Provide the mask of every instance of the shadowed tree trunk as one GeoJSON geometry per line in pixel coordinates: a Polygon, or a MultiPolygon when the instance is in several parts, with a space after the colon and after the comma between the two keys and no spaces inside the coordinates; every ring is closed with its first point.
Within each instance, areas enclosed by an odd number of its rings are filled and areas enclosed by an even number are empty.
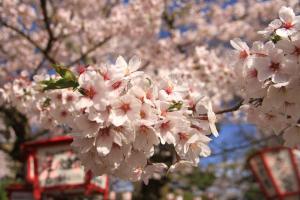
{"type": "Polygon", "coordinates": [[[1,147],[1,151],[2,150],[9,155],[12,159],[13,160],[19,163],[20,163],[20,167],[18,170],[17,174],[17,178],[19,178],[23,179],[25,174],[24,171],[24,157],[21,147],[22,149],[22,144],[24,144],[28,139],[30,130],[26,116],[21,113],[14,108],[12,107],[8,108],[4,107],[0,107],[0,111],[3,115],[4,121],[7,127],[11,128],[14,131],[16,139],[15,139],[14,143],[9,146],[7,144],[3,144],[1,147]]]}

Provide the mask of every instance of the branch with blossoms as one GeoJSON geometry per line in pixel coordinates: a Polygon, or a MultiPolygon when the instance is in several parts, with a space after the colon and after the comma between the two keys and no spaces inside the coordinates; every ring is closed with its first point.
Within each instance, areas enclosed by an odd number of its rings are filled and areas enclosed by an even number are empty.
{"type": "Polygon", "coordinates": [[[108,36],[106,37],[102,40],[100,41],[90,48],[79,57],[75,59],[66,65],[68,66],[72,66],[84,59],[84,58],[99,48],[105,44],[109,41],[110,41],[113,36],[108,36]]]}
{"type": "MultiPolygon", "coordinates": [[[[195,47],[195,58],[187,60],[180,65],[187,64],[200,71],[199,76],[204,81],[199,84],[195,82],[197,73],[190,74],[186,73],[188,68],[184,68],[183,72],[172,71],[169,76],[164,75],[153,77],[139,70],[141,66],[141,60],[135,57],[126,62],[123,57],[118,57],[115,63],[108,63],[104,65],[72,68],[68,68],[58,65],[53,66],[58,75],[41,74],[34,76],[34,82],[29,81],[25,76],[4,87],[8,92],[7,101],[18,109],[31,114],[37,114],[43,127],[53,127],[60,124],[66,125],[72,128],[73,146],[86,170],[91,170],[95,175],[110,174],[133,181],[144,180],[145,184],[154,173],[173,172],[187,165],[197,166],[200,156],[209,156],[211,152],[208,145],[211,140],[208,136],[212,133],[217,137],[216,120],[216,114],[222,114],[243,109],[246,113],[249,121],[268,131],[272,131],[278,134],[282,132],[287,144],[292,146],[299,144],[299,119],[300,99],[294,95],[299,93],[299,56],[300,26],[299,17],[294,14],[291,8],[283,7],[279,12],[279,19],[272,22],[264,33],[269,41],[265,42],[255,42],[250,49],[247,44],[239,39],[232,40],[231,44],[235,49],[231,63],[234,68],[234,72],[229,71],[215,53],[200,47],[195,47]],[[214,112],[212,100],[205,94],[223,94],[229,91],[220,91],[223,85],[229,83],[224,77],[237,81],[235,85],[241,93],[243,99],[232,107],[220,110],[214,112]],[[160,146],[169,146],[175,158],[171,166],[158,162],[150,162],[160,146]],[[211,81],[207,74],[220,74],[220,68],[224,73],[211,81]],[[201,70],[206,63],[207,68],[201,70]],[[209,60],[214,62],[203,62],[209,60]]],[[[98,47],[97,43],[92,49],[85,52],[71,64],[78,62],[98,47]]],[[[173,17],[169,19],[165,12],[161,12],[165,19],[170,25],[174,27],[173,17]]],[[[99,42],[100,46],[111,38],[99,42]]],[[[151,64],[146,63],[142,68],[151,64]]]]}
{"type": "Polygon", "coordinates": [[[36,42],[28,35],[22,31],[15,27],[7,23],[3,20],[0,17],[0,24],[7,28],[11,29],[13,31],[21,36],[25,39],[36,48],[41,52],[43,53],[43,54],[50,62],[55,63],[57,62],[49,55],[47,51],[46,51],[36,42]]]}
{"type": "Polygon", "coordinates": [[[232,64],[235,68],[236,72],[240,78],[242,94],[247,103],[245,109],[248,116],[248,120],[264,130],[273,132],[278,135],[282,133],[286,145],[293,146],[299,145],[300,141],[300,126],[299,122],[300,116],[300,102],[298,97],[300,92],[299,76],[300,66],[299,62],[300,58],[300,16],[296,16],[292,9],[288,7],[282,7],[279,11],[279,19],[273,20],[265,30],[258,32],[267,38],[267,42],[256,41],[250,49],[247,44],[239,39],[235,39],[231,41],[232,46],[236,49],[234,53],[234,58],[232,64]]]}
{"type": "Polygon", "coordinates": [[[169,168],[173,171],[183,165],[197,165],[199,161],[199,156],[207,156],[211,153],[208,144],[211,139],[207,136],[212,133],[217,136],[217,130],[215,126],[216,117],[212,110],[212,105],[208,98],[202,97],[200,93],[190,90],[183,80],[168,78],[155,79],[141,71],[137,71],[141,65],[141,61],[134,56],[128,63],[120,56],[114,64],[109,64],[102,66],[79,67],[75,69],[71,69],[57,65],[53,66],[58,76],[38,75],[34,77],[35,82],[29,83],[26,79],[16,80],[12,87],[15,91],[14,96],[18,95],[14,102],[19,109],[39,110],[41,123],[48,123],[46,127],[64,124],[72,128],[73,145],[86,170],[91,170],[95,175],[106,174],[112,174],[116,176],[134,181],[143,179],[146,184],[153,173],[162,172],[169,168]],[[151,157],[155,155],[155,150],[160,144],[171,146],[177,158],[171,167],[162,163],[150,163],[151,157]],[[206,120],[193,117],[204,111],[208,112],[206,120]],[[191,105],[190,102],[198,102],[191,105]],[[30,109],[28,105],[34,105],[30,109]]]}
{"type": "Polygon", "coordinates": [[[5,27],[10,29],[21,36],[25,39],[36,48],[40,51],[42,52],[46,59],[47,58],[50,62],[55,63],[57,62],[49,55],[47,51],[46,51],[28,35],[22,31],[15,27],[7,23],[0,18],[0,24],[5,27]]]}

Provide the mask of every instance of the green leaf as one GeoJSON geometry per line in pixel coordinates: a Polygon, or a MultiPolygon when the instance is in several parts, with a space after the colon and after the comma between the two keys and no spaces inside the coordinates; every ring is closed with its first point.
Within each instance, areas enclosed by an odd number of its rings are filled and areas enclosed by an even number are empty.
{"type": "Polygon", "coordinates": [[[57,64],[51,66],[55,69],[55,71],[62,77],[59,79],[54,79],[46,80],[39,82],[44,85],[46,86],[42,89],[45,91],[45,90],[58,89],[69,88],[73,88],[75,91],[79,85],[77,78],[73,72],[67,68],[60,65],[55,65],[57,64]]]}
{"type": "Polygon", "coordinates": [[[172,103],[167,110],[169,112],[177,111],[181,109],[183,104],[183,102],[181,101],[175,102],[177,101],[173,101],[172,103]]]}
{"type": "Polygon", "coordinates": [[[275,44],[282,39],[281,38],[281,37],[275,33],[271,35],[270,40],[275,44]]]}
{"type": "Polygon", "coordinates": [[[63,78],[56,80],[51,79],[48,81],[42,81],[41,83],[45,85],[44,90],[44,91],[53,89],[57,89],[70,88],[76,89],[79,85],[77,81],[78,80],[71,80],[63,78]]]}
{"type": "Polygon", "coordinates": [[[59,65],[53,65],[53,67],[58,74],[64,79],[69,80],[73,80],[73,81],[77,80],[77,79],[73,72],[67,68],[59,65]]]}

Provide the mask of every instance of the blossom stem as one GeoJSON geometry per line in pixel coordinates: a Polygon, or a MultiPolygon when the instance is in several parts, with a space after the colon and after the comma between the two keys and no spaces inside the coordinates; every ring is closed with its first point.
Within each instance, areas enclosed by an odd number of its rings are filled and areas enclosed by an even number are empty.
{"type": "MultiPolygon", "coordinates": [[[[232,107],[217,111],[213,112],[216,114],[222,114],[236,111],[243,105],[244,99],[241,99],[239,102],[232,107]]],[[[208,115],[206,114],[199,114],[198,118],[199,117],[205,117],[208,115]]]]}

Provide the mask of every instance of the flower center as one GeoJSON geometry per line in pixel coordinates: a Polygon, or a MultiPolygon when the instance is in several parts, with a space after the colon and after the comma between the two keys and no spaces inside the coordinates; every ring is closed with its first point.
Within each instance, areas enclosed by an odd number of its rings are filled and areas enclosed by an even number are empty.
{"type": "Polygon", "coordinates": [[[56,99],[59,100],[63,99],[62,98],[62,94],[60,93],[56,95],[56,99]]]}
{"type": "Polygon", "coordinates": [[[120,108],[124,113],[127,113],[131,108],[130,109],[130,104],[126,103],[123,103],[120,108]]]}
{"type": "Polygon", "coordinates": [[[278,63],[274,63],[272,62],[270,66],[269,66],[272,71],[275,72],[279,70],[280,68],[280,64],[278,63]]]}
{"type": "Polygon", "coordinates": [[[105,81],[108,80],[110,80],[109,74],[107,72],[105,73],[101,73],[102,76],[105,81]]]}
{"type": "Polygon", "coordinates": [[[77,70],[78,73],[81,74],[85,72],[86,70],[85,66],[79,65],[76,70],[77,70]]]}
{"type": "Polygon", "coordinates": [[[64,117],[66,117],[68,113],[67,114],[67,110],[66,112],[65,110],[61,112],[61,116],[64,117]]]}
{"type": "Polygon", "coordinates": [[[102,128],[104,129],[100,129],[99,132],[101,132],[101,136],[103,137],[107,137],[110,136],[110,129],[108,128],[102,128]]]}
{"type": "Polygon", "coordinates": [[[240,59],[244,59],[247,58],[248,54],[246,51],[247,50],[242,50],[244,51],[240,51],[239,56],[240,59]]]}
{"type": "Polygon", "coordinates": [[[144,119],[146,118],[146,113],[142,110],[141,109],[140,114],[141,118],[144,119]]]}
{"type": "Polygon", "coordinates": [[[140,128],[140,133],[147,134],[148,132],[148,127],[144,126],[146,125],[141,125],[140,128]]]}
{"type": "Polygon", "coordinates": [[[168,86],[165,90],[168,95],[170,95],[172,93],[173,89],[171,86],[168,86]]]}
{"type": "Polygon", "coordinates": [[[73,95],[67,95],[66,101],[67,100],[69,102],[73,101],[74,99],[73,95]]]}
{"type": "Polygon", "coordinates": [[[188,140],[188,134],[186,133],[180,132],[179,134],[178,132],[179,138],[179,139],[184,141],[188,140]]]}
{"type": "Polygon", "coordinates": [[[120,86],[122,82],[120,81],[118,81],[114,83],[113,82],[112,87],[114,89],[118,89],[120,86]]]}
{"type": "Polygon", "coordinates": [[[93,99],[96,94],[96,89],[95,91],[94,87],[90,86],[89,88],[84,90],[85,96],[90,97],[88,98],[93,99]]]}
{"type": "Polygon", "coordinates": [[[146,94],[146,98],[148,99],[152,99],[153,97],[153,95],[151,91],[148,91],[146,94]]]}
{"type": "Polygon", "coordinates": [[[170,123],[169,125],[170,121],[168,121],[163,123],[162,123],[160,127],[162,129],[166,130],[170,128],[170,123]]]}
{"type": "Polygon", "coordinates": [[[161,116],[166,116],[167,114],[167,110],[162,110],[161,112],[161,116]]]}
{"type": "Polygon", "coordinates": [[[295,53],[298,57],[300,54],[300,48],[299,47],[295,47],[294,55],[295,53]]]}
{"type": "Polygon", "coordinates": [[[248,76],[251,78],[256,78],[258,74],[258,71],[255,69],[253,69],[248,72],[248,76]]]}
{"type": "Polygon", "coordinates": [[[294,27],[294,26],[291,22],[287,22],[283,24],[283,28],[288,29],[290,29],[294,27]]]}

